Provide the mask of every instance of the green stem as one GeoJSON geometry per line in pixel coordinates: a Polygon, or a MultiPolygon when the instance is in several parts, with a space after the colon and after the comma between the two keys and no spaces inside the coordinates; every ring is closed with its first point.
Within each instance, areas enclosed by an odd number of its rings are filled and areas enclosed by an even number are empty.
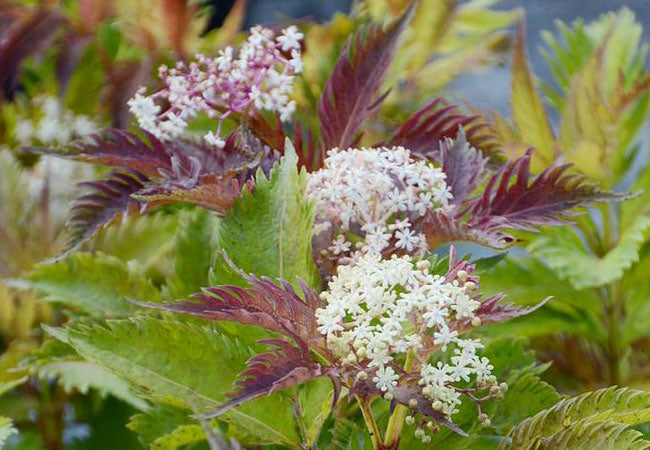
{"type": "Polygon", "coordinates": [[[607,360],[609,380],[608,378],[608,385],[618,385],[623,381],[621,375],[621,362],[622,356],[620,347],[620,343],[622,338],[621,333],[620,322],[622,319],[622,305],[618,294],[619,290],[619,285],[615,283],[607,286],[604,293],[605,297],[604,302],[605,318],[607,330],[606,356],[607,360]]]}
{"type": "MultiPolygon", "coordinates": [[[[408,411],[407,407],[403,405],[397,405],[394,410],[389,420],[384,441],[384,446],[389,449],[397,448],[401,437],[404,421],[408,411]]],[[[404,370],[408,373],[411,369],[415,359],[414,351],[409,351],[407,354],[404,366],[404,370]]]]}
{"type": "Polygon", "coordinates": [[[295,387],[291,390],[292,402],[294,407],[295,415],[295,419],[298,425],[301,437],[302,443],[301,447],[304,449],[309,449],[309,434],[304,419],[304,415],[297,387],[295,387]]]}
{"type": "Polygon", "coordinates": [[[369,403],[367,399],[357,396],[357,400],[361,410],[367,427],[372,439],[373,447],[376,450],[383,450],[384,448],[382,442],[381,432],[380,431],[374,417],[369,403]]]}

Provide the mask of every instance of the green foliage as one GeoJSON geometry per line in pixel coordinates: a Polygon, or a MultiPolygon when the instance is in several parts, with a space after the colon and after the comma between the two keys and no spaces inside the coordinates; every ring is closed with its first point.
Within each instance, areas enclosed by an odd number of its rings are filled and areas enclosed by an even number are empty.
{"type": "Polygon", "coordinates": [[[27,358],[21,365],[29,369],[31,374],[44,380],[55,381],[68,393],[75,392],[86,394],[92,389],[96,391],[102,398],[111,395],[141,410],[147,410],[149,406],[147,402],[137,396],[133,391],[129,384],[122,379],[98,365],[81,359],[70,346],[60,341],[51,340],[45,342],[42,347],[27,358]]]}
{"type": "Polygon", "coordinates": [[[147,299],[153,301],[160,301],[159,292],[145,275],[141,267],[135,262],[126,263],[114,257],[105,254],[75,253],[56,263],[39,265],[26,277],[25,284],[29,287],[36,289],[45,295],[45,300],[63,304],[95,317],[122,315],[132,310],[126,298],[147,299]]]}
{"type": "MultiPolygon", "coordinates": [[[[185,408],[196,413],[208,413],[225,400],[224,393],[228,391],[235,378],[245,367],[245,362],[252,354],[236,340],[228,337],[212,326],[198,326],[171,320],[153,318],[144,316],[127,320],[109,320],[106,324],[78,325],[66,328],[62,333],[57,333],[57,337],[65,340],[85,359],[101,366],[123,378],[157,402],[185,408]]],[[[256,444],[268,444],[277,443],[292,446],[297,445],[298,437],[294,428],[290,402],[281,394],[277,393],[267,397],[260,398],[231,411],[222,418],[233,426],[233,432],[243,443],[256,444]]]]}
{"type": "Polygon", "coordinates": [[[576,231],[568,228],[547,230],[544,236],[534,241],[528,248],[531,253],[553,269],[560,279],[568,280],[574,288],[578,289],[601,286],[619,280],[632,265],[638,261],[640,248],[650,235],[650,217],[640,216],[628,228],[622,231],[617,243],[604,255],[599,257],[590,252],[576,231]]]}
{"type": "Polygon", "coordinates": [[[625,388],[611,387],[563,400],[552,406],[523,421],[508,433],[508,439],[503,439],[501,448],[519,449],[538,448],[577,448],[606,448],[610,449],[623,448],[646,448],[649,442],[638,442],[641,433],[627,430],[627,426],[642,423],[650,420],[650,394],[625,388]]]}
{"type": "Polygon", "coordinates": [[[534,81],[525,53],[523,24],[521,24],[518,33],[518,37],[513,56],[512,67],[512,83],[511,100],[512,118],[523,144],[536,147],[536,156],[547,165],[554,160],[555,152],[555,139],[546,113],[534,81]]]}
{"type": "MultiPolygon", "coordinates": [[[[319,276],[311,255],[311,237],[314,218],[313,204],[304,193],[307,175],[305,171],[299,172],[297,168],[298,159],[292,144],[287,140],[284,156],[281,161],[272,171],[268,179],[260,169],[257,174],[255,188],[251,194],[246,189],[218,226],[217,237],[219,248],[224,251],[237,267],[248,273],[263,274],[271,279],[283,278],[296,285],[296,279],[301,277],[309,286],[319,286],[319,276]]],[[[241,278],[231,270],[220,256],[210,277],[210,285],[229,284],[241,284],[241,278]]]]}
{"type": "Polygon", "coordinates": [[[178,228],[171,251],[173,270],[172,274],[167,280],[165,295],[168,299],[176,299],[185,298],[191,294],[198,292],[203,287],[208,286],[208,274],[215,258],[217,247],[217,236],[218,222],[213,213],[207,210],[196,208],[197,209],[182,212],[178,228]]]}

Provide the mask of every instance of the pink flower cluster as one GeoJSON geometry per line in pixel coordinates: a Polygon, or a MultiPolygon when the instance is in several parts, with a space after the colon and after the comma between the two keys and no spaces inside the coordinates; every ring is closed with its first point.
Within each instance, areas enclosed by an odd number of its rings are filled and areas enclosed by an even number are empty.
{"type": "Polygon", "coordinates": [[[234,113],[248,113],[251,108],[278,112],[282,121],[289,120],[295,109],[295,102],[289,99],[295,75],[302,71],[302,62],[300,50],[300,40],[305,36],[294,26],[290,26],[277,36],[268,28],[252,27],[250,36],[237,51],[232,47],[225,47],[216,58],[209,58],[199,54],[189,65],[179,62],[173,69],[162,65],[159,69],[159,76],[165,87],[150,95],[146,95],[146,88],[142,87],[128,103],[130,110],[142,128],[163,140],[175,139],[186,129],[188,121],[202,112],[217,122],[216,131],[211,131],[203,136],[207,143],[220,148],[226,143],[221,135],[221,122],[234,113]]]}

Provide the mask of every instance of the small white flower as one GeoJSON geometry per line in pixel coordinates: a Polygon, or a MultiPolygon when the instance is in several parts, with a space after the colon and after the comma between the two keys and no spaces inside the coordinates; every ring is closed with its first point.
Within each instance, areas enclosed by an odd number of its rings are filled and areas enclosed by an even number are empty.
{"type": "Polygon", "coordinates": [[[397,381],[399,377],[391,367],[380,367],[376,372],[375,376],[373,377],[373,381],[376,385],[382,392],[391,391],[397,385],[397,381]]]}
{"type": "Polygon", "coordinates": [[[282,34],[276,38],[277,41],[281,46],[282,51],[288,51],[294,49],[300,49],[300,40],[304,38],[304,34],[298,31],[297,27],[292,25],[283,30],[282,34]]]}

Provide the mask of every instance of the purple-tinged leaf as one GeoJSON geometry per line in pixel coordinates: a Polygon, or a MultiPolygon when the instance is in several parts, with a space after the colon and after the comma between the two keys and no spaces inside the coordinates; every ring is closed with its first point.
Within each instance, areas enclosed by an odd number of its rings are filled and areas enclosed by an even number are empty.
{"type": "MultiPolygon", "coordinates": [[[[217,149],[195,141],[180,139],[170,143],[162,142],[150,134],[143,131],[146,140],[135,134],[115,129],[110,129],[75,142],[65,149],[49,149],[29,148],[32,152],[57,156],[75,160],[111,166],[138,175],[140,185],[129,185],[128,195],[120,201],[125,203],[151,207],[170,202],[190,202],[222,214],[230,208],[245,187],[252,189],[253,172],[258,168],[268,171],[278,156],[264,148],[245,129],[232,133],[227,139],[223,149],[217,149]]],[[[88,211],[77,210],[71,222],[74,248],[115,217],[114,204],[104,201],[94,204],[91,217],[88,211]],[[105,212],[101,211],[102,206],[109,209],[105,212]]],[[[84,204],[97,198],[93,195],[81,199],[84,204]]],[[[106,184],[100,181],[97,185],[89,184],[91,188],[102,187],[106,184]]]]}
{"type": "Polygon", "coordinates": [[[496,149],[498,145],[494,137],[488,132],[488,128],[481,116],[477,115],[467,115],[461,112],[459,105],[451,105],[441,98],[436,98],[415,113],[400,126],[389,140],[382,145],[393,146],[402,146],[410,150],[415,156],[426,159],[430,159],[437,162],[441,162],[440,149],[440,142],[445,138],[455,138],[462,127],[465,131],[467,140],[475,147],[498,160],[496,149]]]}
{"type": "Polygon", "coordinates": [[[226,395],[232,399],[225,403],[216,410],[206,415],[205,418],[213,418],[221,415],[230,409],[252,399],[265,395],[269,395],[276,391],[299,385],[318,377],[327,375],[321,365],[316,363],[309,354],[285,341],[276,339],[260,341],[275,347],[271,353],[266,353],[254,356],[247,363],[248,368],[239,375],[241,379],[235,382],[235,391],[226,395]]]}
{"type": "Polygon", "coordinates": [[[80,185],[89,188],[91,192],[80,197],[73,203],[68,222],[68,228],[70,236],[66,250],[55,257],[55,261],[61,259],[77,248],[87,239],[102,227],[124,214],[137,211],[146,206],[130,196],[140,190],[148,180],[144,175],[134,171],[124,172],[115,172],[108,175],[103,179],[90,182],[80,183],[80,185]]]}
{"type": "Polygon", "coordinates": [[[320,126],[320,135],[319,147],[322,153],[333,147],[348,148],[353,142],[361,124],[377,106],[376,101],[389,67],[394,58],[401,34],[412,16],[414,8],[412,3],[406,12],[385,30],[376,24],[361,28],[347,41],[318,102],[318,111],[320,126]]]}
{"type": "Polygon", "coordinates": [[[521,307],[513,303],[501,303],[504,297],[502,294],[497,294],[481,301],[479,308],[475,311],[475,315],[480,318],[482,324],[501,322],[525,315],[529,314],[540,308],[550,300],[549,296],[535,305],[528,307],[521,307]]]}
{"type": "Polygon", "coordinates": [[[281,287],[265,277],[261,278],[244,273],[232,265],[231,261],[224,255],[227,261],[252,287],[246,288],[228,285],[203,289],[203,292],[191,296],[198,301],[183,301],[168,303],[132,302],[140,306],[194,316],[217,321],[230,321],[248,325],[255,325],[288,336],[298,343],[305,352],[309,346],[313,348],[324,349],[323,337],[317,330],[318,326],[315,316],[315,310],[324,306],[318,294],[300,280],[300,284],[304,299],[299,296],[288,281],[280,280],[281,287]]]}
{"type": "Polygon", "coordinates": [[[532,149],[523,156],[507,162],[501,169],[490,178],[483,193],[471,202],[468,209],[470,215],[469,226],[486,232],[501,229],[516,229],[535,231],[534,226],[553,225],[563,225],[569,223],[561,217],[575,215],[573,208],[595,202],[627,199],[629,195],[601,191],[596,187],[585,184],[585,177],[577,174],[564,174],[571,165],[565,165],[548,168],[531,180],[530,166],[532,149]]]}
{"type": "Polygon", "coordinates": [[[427,244],[429,248],[435,248],[450,242],[459,241],[470,242],[497,249],[504,249],[514,244],[517,240],[512,236],[495,230],[485,231],[480,229],[474,228],[469,224],[451,216],[441,211],[431,211],[430,209],[422,220],[422,231],[425,235],[427,240],[427,244]]]}
{"type": "Polygon", "coordinates": [[[483,183],[486,174],[485,170],[488,158],[484,157],[481,152],[473,148],[467,140],[464,130],[460,127],[456,139],[446,138],[440,143],[440,162],[442,169],[446,176],[446,182],[450,189],[453,197],[450,202],[457,207],[463,204],[471,193],[483,183]]]}
{"type": "Polygon", "coordinates": [[[17,86],[17,77],[21,65],[26,58],[42,51],[50,42],[58,28],[65,21],[59,11],[53,8],[43,8],[35,11],[29,18],[19,25],[12,27],[8,33],[4,33],[0,42],[0,87],[4,93],[3,97],[12,98],[17,86]]]}

